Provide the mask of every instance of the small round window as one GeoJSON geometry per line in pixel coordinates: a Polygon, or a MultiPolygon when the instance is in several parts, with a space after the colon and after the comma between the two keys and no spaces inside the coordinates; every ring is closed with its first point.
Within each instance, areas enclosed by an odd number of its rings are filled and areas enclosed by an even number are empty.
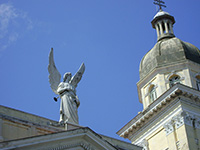
{"type": "Polygon", "coordinates": [[[170,87],[171,87],[176,84],[179,83],[180,83],[180,76],[176,75],[172,76],[169,80],[169,83],[170,87]]]}

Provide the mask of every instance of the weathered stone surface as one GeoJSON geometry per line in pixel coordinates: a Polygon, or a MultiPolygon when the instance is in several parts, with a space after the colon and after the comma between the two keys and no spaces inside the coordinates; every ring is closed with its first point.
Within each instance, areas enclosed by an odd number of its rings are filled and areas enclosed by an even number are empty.
{"type": "Polygon", "coordinates": [[[54,96],[54,100],[57,101],[57,98],[61,98],[60,111],[60,119],[59,121],[61,125],[68,123],[77,125],[79,124],[78,113],[78,108],[80,104],[80,102],[78,97],[76,94],[76,88],[81,79],[83,74],[85,70],[85,66],[83,62],[82,64],[77,72],[74,76],[69,72],[65,73],[63,78],[63,82],[60,82],[61,76],[55,65],[53,55],[53,48],[52,48],[49,55],[49,63],[48,67],[49,75],[49,80],[52,90],[55,94],[59,95],[56,99],[54,96]]]}
{"type": "Polygon", "coordinates": [[[157,68],[174,64],[182,62],[188,60],[192,61],[196,63],[200,64],[200,52],[198,48],[191,44],[186,42],[184,42],[179,39],[175,37],[174,38],[164,39],[160,41],[158,41],[154,47],[144,56],[140,64],[140,79],[142,79],[152,71],[156,68],[157,68]]]}

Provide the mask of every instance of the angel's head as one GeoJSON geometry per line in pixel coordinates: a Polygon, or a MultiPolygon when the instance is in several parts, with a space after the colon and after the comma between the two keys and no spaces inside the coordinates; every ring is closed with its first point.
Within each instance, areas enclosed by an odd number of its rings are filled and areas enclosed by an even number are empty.
{"type": "Polygon", "coordinates": [[[68,73],[65,73],[63,77],[63,81],[68,83],[71,79],[72,75],[70,72],[66,72],[68,73]]]}

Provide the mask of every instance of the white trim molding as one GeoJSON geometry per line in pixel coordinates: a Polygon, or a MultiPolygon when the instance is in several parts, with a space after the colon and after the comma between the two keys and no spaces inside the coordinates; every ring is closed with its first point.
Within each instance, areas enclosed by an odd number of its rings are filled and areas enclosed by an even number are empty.
{"type": "Polygon", "coordinates": [[[149,150],[148,144],[149,145],[147,140],[145,139],[143,139],[142,142],[139,143],[138,146],[142,147],[142,150],[149,150]]]}
{"type": "Polygon", "coordinates": [[[167,135],[168,135],[173,132],[175,128],[178,129],[180,127],[185,124],[186,125],[192,126],[194,128],[199,128],[200,130],[200,116],[195,115],[195,114],[184,111],[182,111],[182,112],[175,116],[168,122],[166,124],[165,123],[163,127],[165,128],[166,134],[167,135]]]}
{"type": "Polygon", "coordinates": [[[167,135],[168,135],[173,132],[174,132],[174,124],[172,120],[170,121],[165,124],[164,124],[163,128],[164,127],[166,134],[167,135]]]}

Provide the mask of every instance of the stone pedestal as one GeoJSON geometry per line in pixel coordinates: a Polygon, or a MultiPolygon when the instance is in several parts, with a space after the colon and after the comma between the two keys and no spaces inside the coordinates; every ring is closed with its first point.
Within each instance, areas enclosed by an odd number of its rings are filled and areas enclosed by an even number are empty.
{"type": "Polygon", "coordinates": [[[69,122],[65,123],[65,130],[71,130],[83,127],[81,126],[76,124],[68,123],[69,122]]]}

